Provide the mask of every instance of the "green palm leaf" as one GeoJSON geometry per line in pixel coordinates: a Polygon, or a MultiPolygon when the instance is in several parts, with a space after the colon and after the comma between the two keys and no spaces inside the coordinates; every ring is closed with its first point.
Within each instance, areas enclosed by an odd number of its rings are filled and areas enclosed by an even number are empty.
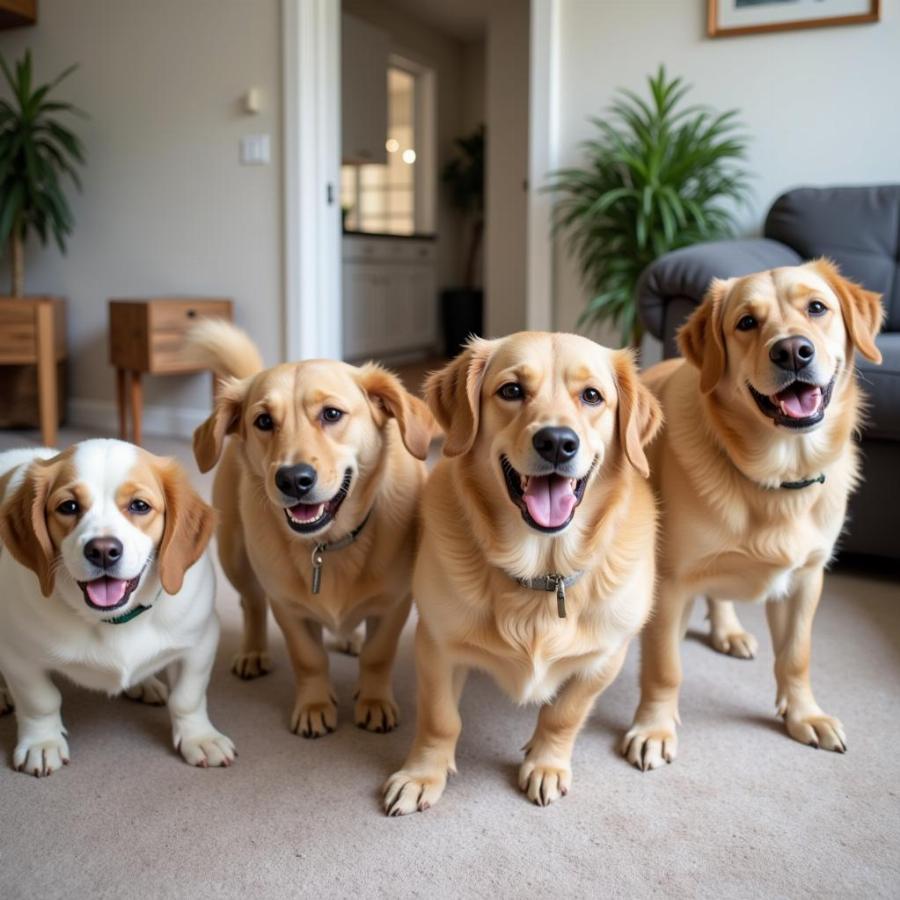
{"type": "Polygon", "coordinates": [[[749,178],[742,166],[749,142],[734,109],[720,113],[703,106],[684,103],[691,87],[680,78],[670,78],[662,66],[648,78],[649,98],[626,89],[619,90],[605,116],[591,119],[598,135],[581,145],[587,159],[584,168],[571,167],[551,173],[546,189],[556,193],[553,231],[568,234],[570,252],[577,263],[590,296],[578,324],[590,328],[606,321],[621,327],[623,342],[635,344],[642,334],[635,304],[635,286],[643,269],[662,254],[696,242],[727,236],[734,229],[730,209],[749,198],[749,178]]]}
{"type": "Polygon", "coordinates": [[[0,99],[0,247],[6,247],[10,240],[19,243],[25,240],[29,231],[34,231],[44,245],[51,236],[61,251],[65,250],[66,239],[74,227],[74,218],[69,201],[61,186],[62,177],[68,177],[79,190],[81,185],[77,169],[85,160],[83,141],[60,119],[71,115],[84,117],[84,113],[73,105],[55,98],[54,91],[78,66],[69,66],[53,79],[41,85],[36,81],[31,52],[27,52],[12,68],[0,55],[0,69],[9,89],[9,96],[0,99]]]}

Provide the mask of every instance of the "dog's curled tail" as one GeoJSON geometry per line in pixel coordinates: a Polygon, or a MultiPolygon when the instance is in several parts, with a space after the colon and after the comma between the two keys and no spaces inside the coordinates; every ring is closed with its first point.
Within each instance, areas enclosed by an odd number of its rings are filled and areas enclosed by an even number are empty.
{"type": "Polygon", "coordinates": [[[243,379],[252,376],[265,368],[257,348],[248,335],[243,331],[229,322],[218,319],[202,319],[188,330],[185,342],[185,351],[190,360],[199,366],[211,369],[219,376],[243,379]]]}

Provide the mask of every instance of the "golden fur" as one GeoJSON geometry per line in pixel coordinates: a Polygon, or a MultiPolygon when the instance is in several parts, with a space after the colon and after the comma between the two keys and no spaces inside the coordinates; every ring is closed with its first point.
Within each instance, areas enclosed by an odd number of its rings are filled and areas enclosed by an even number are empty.
{"type": "Polygon", "coordinates": [[[404,767],[390,778],[384,788],[384,808],[391,816],[426,809],[442,795],[460,729],[458,701],[468,669],[487,671],[515,701],[541,703],[538,723],[519,773],[520,786],[531,800],[543,806],[568,791],[571,781],[570,759],[575,738],[596,696],[616,677],[631,637],[641,628],[651,605],[656,514],[643,449],[661,424],[657,402],[639,382],[629,353],[609,351],[582,337],[524,332],[496,341],[474,340],[458,358],[427,381],[426,400],[447,434],[443,458],[432,472],[423,496],[423,536],[414,576],[414,593],[420,614],[415,643],[418,686],[417,734],[404,767]],[[518,472],[535,472],[532,439],[539,428],[569,425],[579,435],[578,478],[594,466],[581,502],[569,524],[558,534],[543,534],[530,527],[508,493],[499,459],[505,455],[518,472]],[[567,618],[559,618],[555,594],[521,587],[514,578],[579,571],[585,573],[566,593],[567,618]],[[526,399],[510,402],[497,395],[502,386],[512,382],[522,385],[526,399]],[[586,387],[598,389],[604,402],[592,407],[582,402],[586,387]]]}
{"type": "Polygon", "coordinates": [[[713,283],[705,299],[680,332],[679,342],[687,360],[670,360],[646,371],[644,381],[660,399],[667,424],[652,449],[651,466],[662,513],[658,563],[660,580],[654,616],[642,635],[642,699],[622,748],[629,762],[648,770],[675,759],[678,691],[681,679],[678,647],[695,595],[709,597],[714,646],[738,656],[752,656],[756,641],[743,631],[731,605],[732,600],[765,601],[776,656],[777,706],[792,737],[802,742],[842,752],[847,742],[842,724],[817,706],[809,682],[811,625],[822,587],[823,572],[843,525],[847,499],[858,478],[858,452],[852,437],[859,424],[860,398],[852,363],[856,349],[872,361],[881,361],[874,339],[884,315],[878,297],[843,278],[828,261],[816,262],[713,283]],[[800,430],[775,425],[753,399],[748,384],[764,396],[778,391],[779,370],[769,358],[774,342],[797,335],[812,341],[820,380],[834,379],[830,402],[820,423],[800,430]],[[780,485],[821,475],[827,480],[794,491],[780,485]],[[749,314],[757,324],[746,331],[736,327],[749,314]]]}
{"type": "Polygon", "coordinates": [[[247,337],[230,325],[201,323],[190,338],[204,360],[228,380],[223,383],[212,415],[194,434],[195,457],[204,472],[218,462],[212,500],[220,514],[219,551],[224,572],[240,594],[245,626],[243,649],[233,664],[235,672],[245,678],[263,674],[270,668],[266,644],[267,597],[286,640],[296,677],[296,700],[291,720],[292,731],[314,738],[334,730],[338,714],[328,675],[328,658],[322,639],[322,626],[346,638],[364,620],[367,630],[360,656],[360,675],[354,716],[356,723],[372,731],[390,731],[399,721],[390,683],[398,637],[408,615],[419,495],[426,476],[424,464],[434,424],[425,404],[405,391],[396,377],[373,363],[358,368],[341,362],[318,360],[283,365],[260,371],[259,356],[247,337]],[[279,467],[299,463],[314,465],[323,489],[336,496],[346,471],[353,471],[350,491],[328,528],[311,536],[294,533],[285,520],[285,502],[274,480],[279,467]],[[320,594],[311,593],[312,552],[318,542],[333,542],[357,528],[372,513],[355,543],[325,555],[320,594]],[[339,408],[344,414],[338,423],[326,423],[321,415],[325,407],[339,408]],[[263,412],[276,423],[272,431],[261,431],[253,424],[263,412]]]}

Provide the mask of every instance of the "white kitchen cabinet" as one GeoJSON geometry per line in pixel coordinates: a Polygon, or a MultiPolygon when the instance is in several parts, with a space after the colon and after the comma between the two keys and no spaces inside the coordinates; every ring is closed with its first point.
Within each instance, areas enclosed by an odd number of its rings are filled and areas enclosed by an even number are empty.
{"type": "Polygon", "coordinates": [[[437,307],[434,242],[411,239],[345,238],[343,258],[343,354],[346,359],[355,360],[370,357],[396,356],[431,349],[437,342],[437,307]]]}
{"type": "Polygon", "coordinates": [[[388,33],[354,16],[343,14],[342,19],[341,54],[342,158],[345,163],[387,163],[386,143],[388,124],[388,108],[387,77],[390,40],[388,33]]]}

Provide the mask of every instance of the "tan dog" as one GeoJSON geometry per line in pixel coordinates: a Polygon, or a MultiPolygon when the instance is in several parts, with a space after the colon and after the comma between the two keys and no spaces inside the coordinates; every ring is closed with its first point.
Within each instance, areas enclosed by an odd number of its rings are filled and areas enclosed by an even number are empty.
{"type": "Polygon", "coordinates": [[[432,472],[423,497],[423,536],[414,576],[414,593],[419,611],[416,645],[418,715],[416,739],[403,768],[389,778],[384,788],[384,808],[390,816],[426,809],[441,797],[449,771],[454,771],[455,748],[461,726],[458,704],[466,674],[471,667],[488,671],[515,701],[541,703],[538,722],[519,772],[519,784],[532,802],[545,805],[568,792],[572,777],[570,762],[574,741],[597,695],[612,682],[621,667],[630,640],[644,624],[652,602],[656,513],[643,449],[660,425],[659,405],[639,381],[628,352],[612,352],[578,335],[524,333],[493,341],[474,340],[458,358],[427,381],[426,399],[446,433],[445,457],[432,472]]]}
{"type": "MultiPolygon", "coordinates": [[[[858,477],[858,452],[852,436],[859,423],[860,403],[853,363],[855,349],[876,363],[882,359],[874,341],[884,316],[879,297],[842,278],[830,262],[816,262],[713,283],[706,298],[678,335],[686,360],[668,361],[650,369],[644,379],[661,400],[667,422],[663,438],[654,445],[650,463],[663,508],[656,612],[643,635],[641,703],[622,747],[628,760],[645,771],[675,759],[680,681],[679,644],[695,595],[705,595],[716,601],[765,601],[776,659],[777,706],[793,739],[843,753],[847,742],[842,723],[821,711],[812,694],[809,672],[812,621],[821,593],[824,570],[843,526],[847,499],[858,477]]],[[[729,604],[713,607],[714,627],[746,645],[743,632],[729,604]]]]}
{"type": "Polygon", "coordinates": [[[194,452],[201,471],[209,471],[222,456],[214,482],[213,503],[220,513],[219,552],[225,574],[240,593],[245,625],[243,649],[233,667],[243,678],[263,674],[270,668],[266,645],[267,596],[284,635],[296,676],[296,701],[290,723],[292,731],[311,738],[333,731],[337,721],[336,701],[328,678],[328,657],[322,641],[322,626],[346,637],[364,620],[368,631],[361,652],[355,723],[371,731],[388,732],[398,723],[398,711],[392,694],[391,677],[397,642],[410,608],[410,583],[415,547],[419,496],[426,474],[424,465],[434,421],[423,403],[406,392],[396,377],[373,363],[359,368],[344,363],[320,360],[281,365],[265,371],[249,338],[231,325],[214,322],[197,325],[191,343],[217,373],[232,376],[222,386],[212,415],[194,434],[194,452]]]}

